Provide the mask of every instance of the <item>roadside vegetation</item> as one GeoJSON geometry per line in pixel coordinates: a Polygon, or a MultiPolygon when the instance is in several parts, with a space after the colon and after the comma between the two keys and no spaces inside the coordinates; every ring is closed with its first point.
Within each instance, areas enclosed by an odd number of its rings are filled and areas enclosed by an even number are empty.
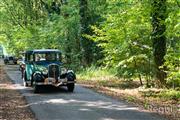
{"type": "MultiPolygon", "coordinates": [[[[139,94],[143,97],[149,97],[162,99],[171,101],[172,100],[177,103],[179,103],[180,99],[180,91],[178,87],[174,89],[162,88],[158,88],[145,86],[147,85],[147,81],[144,79],[141,80],[143,81],[139,81],[138,78],[130,79],[129,80],[117,77],[113,69],[109,69],[109,70],[103,68],[99,68],[91,67],[78,73],[77,78],[78,76],[78,83],[86,85],[86,84],[91,86],[91,85],[95,87],[106,87],[116,89],[126,90],[129,89],[138,89],[139,94]]],[[[129,93],[132,95],[133,95],[133,93],[129,93]]],[[[159,100],[162,101],[164,100],[159,100]]]]}
{"type": "Polygon", "coordinates": [[[147,81],[144,79],[141,81],[137,78],[127,80],[127,79],[118,78],[115,73],[115,70],[109,69],[109,70],[101,68],[97,68],[93,66],[89,68],[78,73],[77,77],[78,79],[78,83],[85,87],[92,89],[100,93],[105,94],[119,100],[124,100],[131,103],[136,105],[144,110],[148,110],[152,112],[156,112],[165,116],[172,120],[178,120],[180,116],[179,115],[180,95],[179,88],[174,89],[149,87],[147,87],[147,81]]]}

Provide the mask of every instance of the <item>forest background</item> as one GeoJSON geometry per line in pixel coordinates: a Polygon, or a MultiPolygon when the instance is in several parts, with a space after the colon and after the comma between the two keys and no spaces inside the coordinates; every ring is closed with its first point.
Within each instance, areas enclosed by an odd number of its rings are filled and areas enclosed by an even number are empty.
{"type": "Polygon", "coordinates": [[[20,52],[27,50],[48,48],[59,49],[63,52],[64,56],[63,56],[66,66],[76,71],[79,75],[80,79],[85,79],[85,80],[101,76],[103,80],[107,77],[109,79],[118,78],[118,80],[129,81],[138,80],[141,86],[166,88],[179,90],[180,84],[180,10],[180,2],[176,0],[108,0],[1,0],[0,5],[0,42],[6,49],[9,54],[13,54],[17,56],[21,56],[20,52]]]}

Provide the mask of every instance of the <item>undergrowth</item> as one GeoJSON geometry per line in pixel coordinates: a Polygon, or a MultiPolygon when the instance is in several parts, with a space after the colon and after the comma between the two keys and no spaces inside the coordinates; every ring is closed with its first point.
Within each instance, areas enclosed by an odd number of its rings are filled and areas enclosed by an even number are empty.
{"type": "Polygon", "coordinates": [[[106,69],[99,67],[100,68],[93,66],[88,68],[87,68],[80,71],[77,76],[79,80],[87,80],[85,81],[92,80],[96,81],[107,80],[111,80],[116,79],[114,80],[119,79],[115,76],[116,74],[116,70],[114,69],[106,69]]]}
{"type": "MultiPolygon", "coordinates": [[[[114,69],[110,69],[98,68],[94,66],[90,67],[80,71],[81,72],[77,73],[78,83],[93,85],[97,86],[113,88],[122,89],[135,89],[140,87],[140,83],[138,81],[134,80],[130,81],[126,81],[117,77],[116,74],[116,70],[114,69]]],[[[173,89],[156,89],[154,90],[150,88],[148,89],[145,88],[141,90],[143,91],[139,91],[139,95],[140,94],[144,97],[150,98],[149,97],[157,98],[165,100],[174,100],[178,101],[180,98],[180,93],[178,89],[177,90],[173,89]]]]}

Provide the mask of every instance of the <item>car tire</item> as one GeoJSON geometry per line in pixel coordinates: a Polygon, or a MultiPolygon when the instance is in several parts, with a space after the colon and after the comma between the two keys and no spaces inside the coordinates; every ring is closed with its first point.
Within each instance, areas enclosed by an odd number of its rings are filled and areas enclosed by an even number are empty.
{"type": "Polygon", "coordinates": [[[27,80],[26,77],[26,72],[22,73],[24,74],[23,77],[24,75],[23,80],[23,85],[24,87],[28,87],[28,83],[25,81],[27,80]]]}
{"type": "Polygon", "coordinates": [[[6,66],[8,62],[6,61],[4,61],[4,63],[6,66]]]}
{"type": "Polygon", "coordinates": [[[30,85],[32,88],[33,86],[33,80],[31,80],[30,85]]]}
{"type": "Polygon", "coordinates": [[[34,93],[39,93],[39,87],[41,86],[36,85],[36,83],[34,81],[33,87],[34,93]]]}
{"type": "Polygon", "coordinates": [[[73,92],[75,87],[75,84],[73,83],[69,83],[71,84],[67,84],[67,87],[69,92],[73,92]]]}
{"type": "Polygon", "coordinates": [[[28,87],[28,83],[27,82],[23,80],[23,83],[24,87],[28,87]]]}

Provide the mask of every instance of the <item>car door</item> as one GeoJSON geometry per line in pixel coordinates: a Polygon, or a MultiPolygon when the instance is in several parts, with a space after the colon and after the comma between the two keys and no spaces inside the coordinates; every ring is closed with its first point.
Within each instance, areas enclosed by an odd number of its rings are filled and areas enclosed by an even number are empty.
{"type": "Polygon", "coordinates": [[[33,78],[31,78],[33,73],[34,68],[34,64],[33,60],[34,60],[33,54],[27,54],[26,57],[27,58],[25,63],[26,63],[25,73],[26,77],[26,80],[29,81],[33,78]]]}

